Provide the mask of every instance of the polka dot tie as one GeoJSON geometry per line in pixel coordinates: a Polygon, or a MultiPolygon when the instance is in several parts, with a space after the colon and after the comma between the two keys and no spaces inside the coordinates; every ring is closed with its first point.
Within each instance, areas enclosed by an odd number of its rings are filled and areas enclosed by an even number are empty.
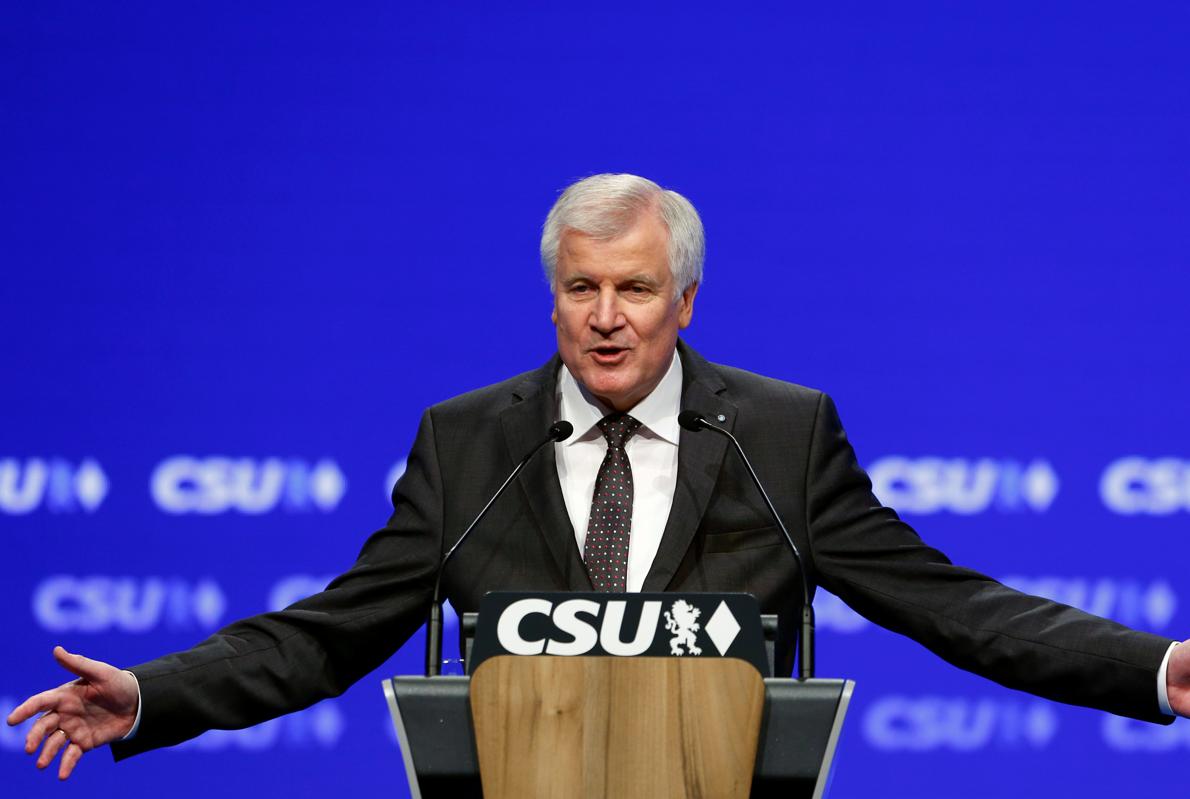
{"type": "Polygon", "coordinates": [[[597,474],[583,556],[593,586],[597,591],[626,592],[626,578],[633,499],[633,488],[631,467],[624,447],[628,440],[641,426],[640,422],[625,414],[611,414],[597,423],[607,442],[607,452],[597,474]]]}

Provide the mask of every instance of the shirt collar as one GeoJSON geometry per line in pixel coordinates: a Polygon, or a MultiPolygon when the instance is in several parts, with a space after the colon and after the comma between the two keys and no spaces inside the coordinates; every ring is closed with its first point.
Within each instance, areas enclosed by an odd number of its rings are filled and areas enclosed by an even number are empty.
{"type": "MultiPolygon", "coordinates": [[[[669,368],[654,390],[627,412],[642,424],[642,430],[675,445],[679,443],[680,428],[677,419],[680,408],[683,377],[681,360],[675,351],[669,368]]],[[[601,435],[595,426],[603,418],[612,412],[588,392],[573,376],[564,364],[560,368],[558,383],[559,399],[559,417],[573,424],[577,434],[565,441],[566,446],[601,435]]]]}

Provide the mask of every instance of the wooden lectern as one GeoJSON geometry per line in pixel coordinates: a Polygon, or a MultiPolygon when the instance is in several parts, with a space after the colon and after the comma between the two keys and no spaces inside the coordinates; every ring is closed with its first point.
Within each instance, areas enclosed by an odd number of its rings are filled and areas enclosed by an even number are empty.
{"type": "MultiPolygon", "coordinates": [[[[772,679],[761,672],[771,673],[771,643],[766,657],[762,629],[775,633],[775,618],[762,625],[754,600],[744,595],[602,595],[492,594],[481,609],[474,647],[466,646],[471,677],[395,677],[383,682],[414,797],[616,797],[820,797],[825,795],[837,740],[853,686],[852,681],[772,679]],[[680,600],[701,620],[685,631],[667,611],[665,628],[657,610],[680,600]],[[577,602],[587,615],[549,616],[547,608],[577,602]],[[619,619],[615,630],[596,631],[600,617],[619,619]],[[631,644],[621,640],[625,617],[636,633],[631,644]],[[549,650],[572,652],[593,641],[588,654],[549,654],[549,650]],[[604,650],[623,651],[634,645],[639,656],[617,656],[604,650]],[[618,602],[622,607],[604,614],[601,607],[618,602]]],[[[474,620],[465,619],[463,633],[467,634],[474,620]]]]}

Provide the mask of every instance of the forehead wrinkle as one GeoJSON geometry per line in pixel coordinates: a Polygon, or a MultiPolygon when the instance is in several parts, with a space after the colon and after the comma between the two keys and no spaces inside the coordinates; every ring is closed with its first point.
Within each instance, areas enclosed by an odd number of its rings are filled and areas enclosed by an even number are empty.
{"type": "Polygon", "coordinates": [[[591,240],[574,246],[565,247],[559,255],[558,271],[590,276],[591,272],[623,274],[632,273],[639,275],[651,274],[656,267],[669,274],[668,263],[654,264],[656,254],[648,242],[631,242],[630,246],[624,246],[626,240],[622,237],[604,242],[591,240]]]}

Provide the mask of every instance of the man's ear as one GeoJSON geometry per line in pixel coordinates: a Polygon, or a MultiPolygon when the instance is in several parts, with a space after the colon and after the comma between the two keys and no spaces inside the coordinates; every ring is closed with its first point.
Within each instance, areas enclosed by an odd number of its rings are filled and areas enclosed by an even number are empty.
{"type": "Polygon", "coordinates": [[[694,302],[695,297],[699,287],[699,283],[693,283],[684,290],[679,300],[680,307],[679,312],[679,325],[680,329],[684,329],[689,326],[692,319],[694,302]]]}

